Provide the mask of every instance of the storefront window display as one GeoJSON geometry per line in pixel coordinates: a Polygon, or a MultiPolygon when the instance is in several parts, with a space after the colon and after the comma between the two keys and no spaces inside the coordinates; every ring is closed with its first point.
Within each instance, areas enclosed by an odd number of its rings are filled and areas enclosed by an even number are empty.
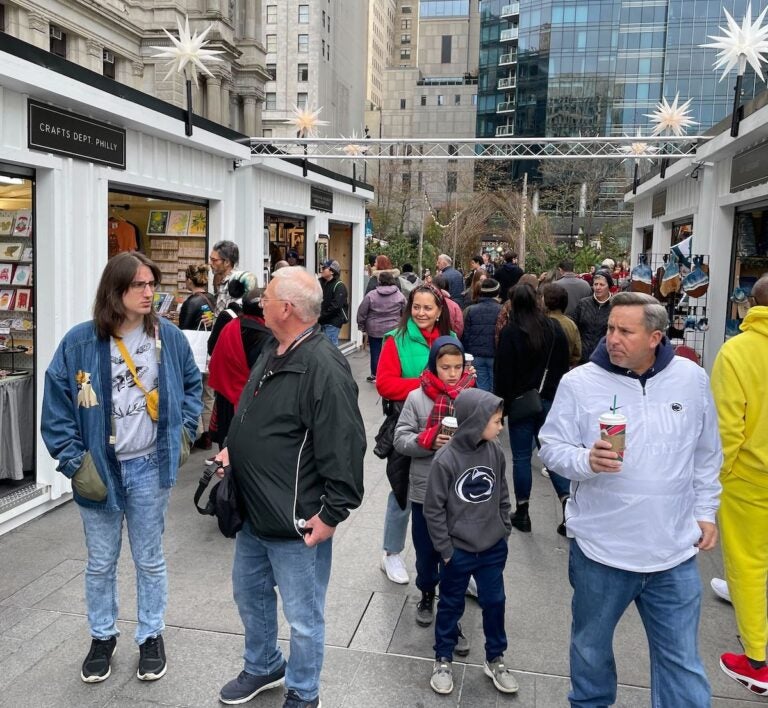
{"type": "Polygon", "coordinates": [[[34,410],[35,332],[35,288],[34,271],[35,257],[34,181],[32,177],[0,169],[0,508],[21,488],[34,483],[35,460],[34,453],[35,414],[34,410]]]}
{"type": "Polygon", "coordinates": [[[693,231],[693,222],[691,218],[687,220],[673,223],[671,238],[671,244],[674,245],[682,241],[692,235],[693,231]]]}
{"type": "Polygon", "coordinates": [[[739,326],[753,303],[751,296],[752,289],[758,278],[768,271],[768,203],[737,212],[735,222],[735,231],[730,303],[726,320],[726,339],[739,333],[739,326]]]}
{"type": "Polygon", "coordinates": [[[110,190],[107,229],[110,257],[122,251],[140,250],[156,262],[162,274],[162,279],[155,293],[155,302],[158,313],[175,321],[180,305],[188,295],[185,272],[188,265],[207,264],[208,202],[197,203],[164,196],[149,196],[110,190]]]}
{"type": "Polygon", "coordinates": [[[306,265],[306,220],[302,217],[265,213],[265,223],[269,233],[269,242],[270,264],[272,270],[278,261],[285,260],[294,265],[306,265]]]}

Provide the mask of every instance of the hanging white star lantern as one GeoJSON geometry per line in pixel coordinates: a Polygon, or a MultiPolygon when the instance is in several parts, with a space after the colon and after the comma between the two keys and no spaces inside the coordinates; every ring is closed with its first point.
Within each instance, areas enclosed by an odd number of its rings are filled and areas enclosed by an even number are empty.
{"type": "MultiPolygon", "coordinates": [[[[626,162],[633,159],[636,165],[643,159],[646,159],[652,162],[651,154],[658,152],[659,148],[651,145],[644,141],[638,141],[620,146],[619,151],[627,156],[622,162],[626,162]]],[[[636,137],[642,138],[642,133],[640,128],[638,128],[636,137]]]]}
{"type": "Polygon", "coordinates": [[[163,27],[163,31],[173,43],[171,47],[151,46],[161,52],[152,56],[153,58],[170,59],[168,73],[163,80],[167,80],[173,73],[180,73],[193,80],[197,86],[197,71],[191,71],[191,78],[187,75],[187,70],[196,68],[201,72],[210,76],[214,76],[207,67],[205,62],[222,61],[216,56],[224,51],[205,49],[206,43],[205,38],[214,25],[211,25],[200,34],[190,32],[188,16],[183,27],[177,18],[177,23],[179,38],[177,39],[163,27]]]}
{"type": "Polygon", "coordinates": [[[763,21],[768,11],[768,7],[764,8],[754,23],[751,22],[752,12],[750,3],[747,8],[741,27],[737,23],[727,10],[724,10],[727,20],[728,28],[719,27],[724,36],[708,36],[715,42],[701,45],[704,48],[719,49],[717,60],[714,65],[715,69],[723,68],[722,81],[733,68],[737,66],[739,77],[744,74],[747,62],[751,65],[758,76],[764,81],[761,63],[768,60],[764,55],[768,52],[768,25],[762,26],[763,21]]]}
{"type": "Polygon", "coordinates": [[[352,142],[342,147],[341,149],[348,158],[359,158],[364,156],[367,152],[369,148],[368,147],[356,142],[358,138],[354,130],[350,138],[349,138],[352,142]]]}
{"type": "Polygon", "coordinates": [[[692,120],[689,109],[693,99],[689,99],[685,102],[679,105],[679,94],[676,94],[674,101],[670,104],[663,96],[662,101],[656,104],[655,111],[651,114],[645,114],[655,125],[652,131],[652,135],[671,134],[679,137],[685,134],[686,130],[691,126],[698,123],[692,120]]]}
{"type": "Polygon", "coordinates": [[[296,126],[300,138],[316,137],[317,133],[317,127],[323,125],[329,125],[328,121],[319,120],[319,116],[322,110],[322,107],[315,109],[308,103],[304,108],[300,108],[295,105],[292,108],[293,117],[284,123],[296,126]]]}

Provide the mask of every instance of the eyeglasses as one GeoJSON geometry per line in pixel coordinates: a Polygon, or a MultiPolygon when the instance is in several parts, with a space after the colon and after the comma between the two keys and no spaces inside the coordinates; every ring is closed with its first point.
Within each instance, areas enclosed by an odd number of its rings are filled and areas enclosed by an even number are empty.
{"type": "Polygon", "coordinates": [[[132,281],[129,286],[131,290],[138,292],[142,292],[148,287],[153,291],[157,286],[157,282],[153,280],[151,281],[132,281]]]}
{"type": "Polygon", "coordinates": [[[283,302],[287,303],[292,306],[295,305],[290,300],[271,297],[266,296],[262,294],[260,301],[262,306],[267,303],[274,301],[279,302],[283,302]]]}

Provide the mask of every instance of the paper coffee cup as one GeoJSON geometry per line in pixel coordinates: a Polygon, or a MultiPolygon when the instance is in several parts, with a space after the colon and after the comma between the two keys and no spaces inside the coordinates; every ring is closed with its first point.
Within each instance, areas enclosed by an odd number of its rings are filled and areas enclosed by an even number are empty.
{"type": "Polygon", "coordinates": [[[599,422],[601,439],[610,443],[613,451],[618,453],[618,460],[623,462],[625,447],[625,442],[627,418],[622,414],[614,412],[609,412],[602,414],[599,418],[599,422]]]}
{"type": "Polygon", "coordinates": [[[465,353],[464,356],[465,366],[469,366],[473,365],[475,359],[473,355],[469,353],[465,353]]]}
{"type": "Polygon", "coordinates": [[[453,436],[457,430],[458,426],[458,423],[455,417],[447,416],[442,419],[440,430],[440,434],[451,436],[453,436]]]}

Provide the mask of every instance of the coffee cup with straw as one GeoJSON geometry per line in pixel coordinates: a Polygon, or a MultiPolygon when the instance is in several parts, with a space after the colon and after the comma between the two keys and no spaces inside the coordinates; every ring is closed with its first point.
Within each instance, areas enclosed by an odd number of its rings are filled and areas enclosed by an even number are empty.
{"type": "Polygon", "coordinates": [[[613,404],[609,412],[602,414],[599,418],[599,422],[601,439],[611,444],[611,449],[618,454],[618,461],[623,463],[625,448],[626,428],[627,420],[626,416],[618,412],[617,399],[615,395],[613,399],[613,404]]]}

